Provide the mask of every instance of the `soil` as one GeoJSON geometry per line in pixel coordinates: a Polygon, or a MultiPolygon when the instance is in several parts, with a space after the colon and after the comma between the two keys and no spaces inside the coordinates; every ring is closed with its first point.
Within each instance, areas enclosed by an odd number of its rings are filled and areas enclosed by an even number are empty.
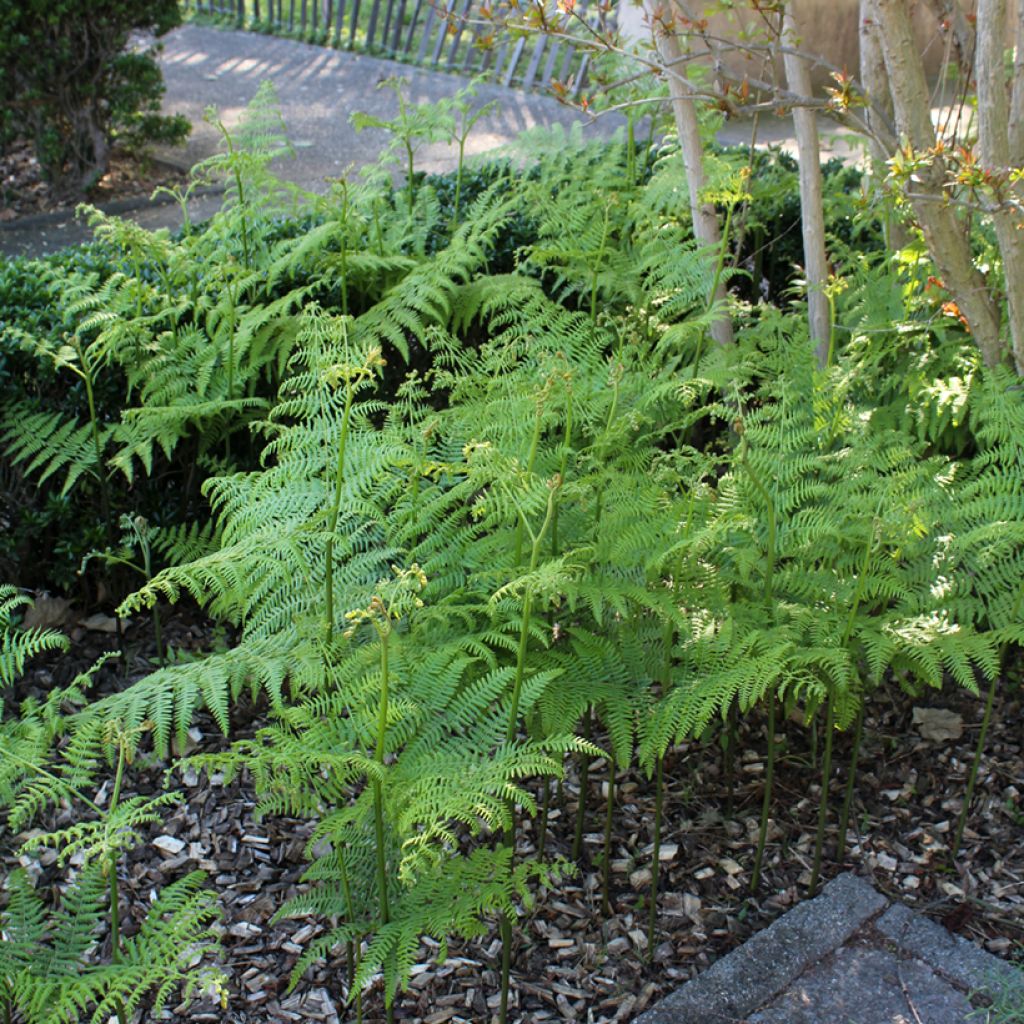
{"type": "MultiPolygon", "coordinates": [[[[73,212],[81,199],[63,196],[57,193],[40,177],[40,169],[30,142],[22,139],[11,144],[6,151],[0,151],[0,222],[11,222],[26,216],[56,212],[73,212]]],[[[87,195],[87,201],[98,206],[120,199],[149,197],[158,186],[170,187],[187,183],[188,175],[185,171],[157,161],[138,158],[114,148],[108,172],[87,195]]]]}
{"type": "MultiPolygon", "coordinates": [[[[751,894],[750,879],[764,771],[764,722],[754,714],[741,723],[731,786],[722,749],[714,742],[680,745],[668,758],[657,935],[653,951],[646,947],[654,786],[638,771],[618,775],[612,840],[610,914],[601,913],[601,862],[607,766],[602,760],[590,764],[584,854],[577,875],[547,893],[517,923],[510,1021],[623,1022],[739,944],[807,894],[820,771],[808,729],[794,720],[783,723],[770,838],[761,887],[751,894]]],[[[948,853],[981,719],[983,700],[952,687],[911,700],[894,685],[879,691],[869,703],[853,822],[856,835],[840,864],[828,843],[824,877],[852,868],[886,892],[1001,956],[1019,956],[1024,944],[1024,739],[1020,661],[999,690],[968,829],[957,861],[948,853]],[[958,739],[924,739],[913,709],[944,709],[958,739]]],[[[197,867],[206,870],[223,907],[223,966],[232,981],[228,1010],[208,1001],[172,1007],[171,1020],[233,1024],[356,1020],[345,999],[343,952],[314,968],[289,992],[289,974],[305,945],[327,928],[315,917],[271,922],[283,901],[300,891],[311,821],[278,817],[257,820],[253,787],[245,775],[229,783],[185,769],[173,778],[184,800],[121,865],[128,921],[141,918],[152,890],[197,867]],[[167,852],[175,843],[152,844],[159,835],[182,840],[179,853],[167,852]]],[[[396,1018],[411,1024],[484,1023],[495,1014],[500,943],[494,926],[486,936],[469,944],[453,943],[447,961],[438,965],[432,945],[422,945],[410,988],[397,1003],[396,1018]]],[[[16,696],[45,691],[114,643],[101,616],[86,620],[68,615],[75,646],[71,656],[35,663],[16,696]]],[[[558,792],[552,787],[547,854],[569,857],[579,793],[578,775],[571,765],[558,792]]],[[[212,641],[212,629],[197,612],[176,611],[164,627],[171,646],[195,648],[212,641]]],[[[154,649],[148,623],[139,621],[126,630],[131,679],[146,672],[154,649]]],[[[207,714],[200,714],[190,735],[190,752],[214,752],[228,745],[207,714]]],[[[158,790],[165,765],[140,758],[124,795],[158,790]]],[[[850,738],[837,734],[830,820],[833,840],[850,738]]],[[[243,703],[233,710],[234,737],[251,736],[266,720],[265,708],[243,703]]],[[[6,868],[20,860],[39,875],[42,887],[67,885],[62,871],[7,853],[6,868]]],[[[123,672],[111,661],[97,683],[101,691],[125,685],[123,672]]],[[[520,857],[535,853],[537,822],[520,829],[520,857]]],[[[383,1021],[379,992],[364,999],[364,1021],[383,1021]]]]}

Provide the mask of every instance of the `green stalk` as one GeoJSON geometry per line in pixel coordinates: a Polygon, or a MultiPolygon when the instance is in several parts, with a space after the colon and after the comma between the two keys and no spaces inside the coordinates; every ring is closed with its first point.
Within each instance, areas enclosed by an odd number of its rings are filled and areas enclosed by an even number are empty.
{"type": "MultiPolygon", "coordinates": [[[[834,694],[832,685],[827,685],[826,718],[826,733],[822,764],[822,786],[820,795],[812,874],[809,890],[810,896],[815,894],[820,873],[831,773],[834,720],[834,694]]],[[[848,614],[839,649],[845,650],[849,642],[862,598],[875,538],[873,528],[865,548],[853,600],[848,614]]],[[[851,802],[854,782],[852,774],[847,784],[851,802]]],[[[844,847],[845,839],[841,835],[840,844],[844,847]]],[[[855,759],[851,768],[857,767],[855,759]]],[[[860,745],[858,739],[854,748],[860,745]]]]}
{"type": "Polygon", "coordinates": [[[507,1024],[507,1016],[510,987],[512,934],[511,921],[506,913],[501,913],[499,920],[499,935],[502,947],[501,966],[500,1000],[498,1018],[500,1024],[507,1024]]]}
{"type": "Polygon", "coordinates": [[[604,214],[604,220],[600,247],[592,269],[591,282],[590,316],[592,329],[596,329],[597,303],[597,296],[599,273],[605,257],[606,247],[610,226],[610,205],[606,204],[604,214]]]}
{"type": "MultiPolygon", "coordinates": [[[[988,688],[983,718],[970,770],[966,789],[951,850],[953,859],[958,855],[969,810],[974,793],[981,760],[984,750],[993,709],[997,682],[1003,671],[1008,653],[1009,645],[1005,642],[1000,650],[999,671],[993,676],[988,688]]],[[[1024,596],[1024,588],[1018,590],[1009,618],[1010,623],[1016,622],[1024,596]]]]}
{"type": "Polygon", "coordinates": [[[852,750],[840,819],[836,861],[841,864],[845,856],[846,839],[853,796],[855,788],[855,781],[863,735],[864,707],[862,702],[857,714],[852,750]]]}
{"type": "Polygon", "coordinates": [[[831,771],[834,725],[834,701],[832,689],[830,687],[826,705],[825,736],[822,766],[822,791],[819,802],[817,829],[811,878],[809,886],[809,896],[815,896],[820,874],[824,836],[827,814],[829,784],[831,780],[831,771]]]}
{"type": "Polygon", "coordinates": [[[342,420],[342,426],[335,472],[335,488],[328,519],[328,535],[325,553],[325,597],[326,631],[328,644],[333,640],[334,622],[334,536],[340,512],[340,506],[343,483],[347,443],[354,393],[354,386],[352,380],[346,380],[346,397],[342,420]]]}
{"type": "MultiPolygon", "coordinates": [[[[587,791],[589,786],[589,757],[584,753],[581,758],[581,763],[579,773],[579,793],[574,836],[571,855],[573,860],[580,861],[582,854],[582,846],[585,821],[587,791]]],[[[590,740],[592,731],[592,716],[589,706],[584,717],[583,733],[584,739],[590,740]]]]}
{"type": "MultiPolygon", "coordinates": [[[[514,678],[506,731],[506,744],[510,745],[514,741],[518,728],[520,703],[524,678],[533,600],[532,591],[527,590],[524,595],[514,678]]],[[[499,928],[502,946],[499,1017],[500,1024],[506,1024],[510,984],[512,927],[507,913],[501,913],[499,920],[499,928]]],[[[558,488],[557,484],[550,489],[545,518],[538,533],[532,536],[532,543],[529,572],[535,571],[543,542],[552,521],[558,488]]],[[[510,825],[505,831],[503,842],[511,847],[514,856],[515,846],[515,829],[514,808],[509,806],[510,825]]],[[[520,513],[521,522],[526,522],[520,513]]]]}
{"type": "Polygon", "coordinates": [[[458,143],[458,158],[454,201],[450,232],[454,233],[458,220],[464,172],[464,154],[466,142],[468,138],[468,131],[464,130],[459,136],[458,143]]]}
{"type": "MultiPolygon", "coordinates": [[[[377,881],[379,897],[379,910],[382,924],[389,924],[390,918],[387,879],[387,855],[385,843],[383,793],[382,782],[375,778],[372,785],[373,791],[377,881]]],[[[381,645],[380,667],[381,675],[381,696],[378,714],[376,743],[374,757],[379,766],[384,767],[389,698],[389,667],[388,663],[390,624],[386,624],[380,633],[381,645]]],[[[388,1024],[392,1024],[394,1017],[393,1003],[389,993],[385,991],[386,1013],[388,1024]]]]}
{"type": "Polygon", "coordinates": [[[735,755],[737,743],[737,719],[738,713],[736,701],[732,700],[729,705],[726,717],[725,749],[723,756],[724,763],[723,767],[726,783],[726,812],[729,819],[733,816],[735,809],[735,755]]]}
{"type": "MultiPolygon", "coordinates": [[[[165,667],[166,661],[162,630],[162,623],[158,605],[154,603],[152,612],[157,658],[159,664],[165,667]]],[[[139,530],[140,544],[143,560],[144,575],[147,583],[151,581],[152,575],[151,552],[148,540],[139,530]]]]}
{"type": "MultiPolygon", "coordinates": [[[[542,403],[538,402],[533,430],[527,458],[526,472],[527,476],[532,476],[534,469],[541,431],[541,425],[543,409],[542,403]]],[[[518,567],[521,561],[525,524],[522,516],[520,516],[516,526],[514,546],[514,566],[518,567]]]]}
{"type": "MultiPolygon", "coordinates": [[[[714,303],[715,296],[724,270],[725,260],[729,245],[734,204],[730,203],[727,209],[718,256],[711,286],[706,305],[706,311],[710,311],[714,303]]],[[[703,346],[706,332],[702,329],[698,337],[698,342],[693,361],[693,375],[696,376],[700,358],[703,353],[703,346]]]]}
{"type": "MultiPolygon", "coordinates": [[[[79,337],[75,334],[75,344],[81,368],[78,374],[84,383],[86,391],[91,433],[97,465],[97,474],[100,486],[101,507],[108,546],[112,551],[116,545],[116,533],[113,521],[109,479],[104,466],[102,441],[99,432],[98,418],[93,387],[92,370],[86,359],[86,354],[79,337]]],[[[124,637],[122,620],[116,613],[114,619],[121,656],[122,667],[127,671],[127,661],[124,652],[124,637]]]]}
{"type": "Polygon", "coordinates": [[[993,709],[998,676],[994,675],[990,682],[987,693],[984,714],[970,770],[966,789],[951,850],[953,859],[958,855],[965,827],[970,805],[973,798],[981,758],[984,750],[993,709]]]}
{"type": "MultiPolygon", "coordinates": [[[[568,392],[565,428],[563,438],[563,445],[559,468],[559,479],[564,481],[566,477],[569,448],[571,441],[573,426],[573,408],[572,393],[571,388],[568,392]]],[[[556,504],[551,529],[551,551],[552,557],[556,557],[560,554],[558,530],[559,520],[559,510],[556,504]]]]}
{"type": "Polygon", "coordinates": [[[538,840],[537,857],[538,861],[543,861],[545,856],[551,792],[551,785],[550,778],[545,776],[543,780],[544,789],[542,797],[541,810],[538,823],[538,840]]]}
{"type": "MultiPolygon", "coordinates": [[[[533,593],[527,589],[524,599],[512,694],[506,732],[506,743],[511,744],[515,737],[518,725],[520,700],[525,671],[526,653],[528,644],[533,600],[533,593]]],[[[559,486],[552,486],[549,493],[546,514],[540,530],[533,538],[528,572],[535,572],[538,563],[542,544],[552,521],[559,486]]]]}
{"type": "Polygon", "coordinates": [[[627,118],[627,166],[626,170],[627,174],[627,185],[631,187],[636,184],[636,160],[635,115],[634,110],[630,108],[627,118]]]}
{"type": "MultiPolygon", "coordinates": [[[[768,490],[747,457],[745,437],[740,444],[740,459],[751,480],[766,506],[768,532],[767,539],[764,591],[765,614],[769,622],[774,621],[773,595],[777,528],[775,504],[768,490]]],[[[752,890],[756,891],[760,881],[763,858],[766,841],[774,775],[775,747],[776,694],[771,691],[768,695],[768,745],[765,781],[759,827],[759,832],[751,883],[752,890]]]]}
{"type": "MultiPolygon", "coordinates": [[[[345,856],[343,849],[339,853],[339,865],[341,873],[342,888],[348,916],[354,920],[352,897],[345,856]]],[[[358,965],[355,953],[355,944],[351,939],[346,945],[346,955],[349,991],[351,996],[358,965]]],[[[362,991],[355,993],[357,1024],[362,1024],[362,991]]]]}
{"type": "Polygon", "coordinates": [[[609,895],[610,890],[612,842],[612,836],[615,790],[615,767],[613,758],[609,755],[608,762],[608,788],[606,806],[603,852],[601,897],[602,903],[602,912],[606,918],[611,917],[611,908],[609,895]]]}
{"type": "Polygon", "coordinates": [[[657,922],[658,895],[660,878],[660,855],[662,828],[664,785],[664,753],[657,758],[655,782],[655,807],[653,845],[651,869],[651,890],[648,923],[648,941],[647,945],[648,963],[653,962],[657,922]]]}
{"type": "Polygon", "coordinates": [[[342,190],[342,223],[343,231],[340,251],[341,273],[341,288],[342,316],[348,316],[348,283],[347,278],[348,274],[347,255],[348,211],[348,189],[347,182],[343,180],[341,184],[342,190]]]}
{"type": "Polygon", "coordinates": [[[414,212],[414,196],[415,198],[413,177],[414,169],[414,152],[408,137],[404,141],[407,157],[407,174],[408,208],[410,219],[412,219],[414,212]]]}
{"type": "Polygon", "coordinates": [[[773,783],[775,754],[776,710],[776,696],[772,692],[768,697],[768,713],[767,732],[768,752],[758,840],[751,882],[751,890],[756,891],[760,882],[763,858],[766,842],[773,783]]]}
{"type": "MultiPolygon", "coordinates": [[[[120,962],[122,954],[119,911],[119,897],[117,877],[117,857],[110,858],[106,866],[109,879],[109,896],[112,961],[116,964],[120,962]]],[[[118,762],[115,776],[115,780],[107,817],[107,822],[115,812],[119,803],[126,762],[126,748],[123,739],[119,744],[118,762]]],[[[127,1024],[127,1015],[122,1000],[117,998],[114,1005],[119,1024],[127,1024]]]]}

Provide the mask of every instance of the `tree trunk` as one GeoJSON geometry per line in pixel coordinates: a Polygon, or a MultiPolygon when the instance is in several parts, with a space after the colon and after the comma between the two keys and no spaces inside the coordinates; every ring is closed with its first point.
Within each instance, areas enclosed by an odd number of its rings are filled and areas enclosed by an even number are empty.
{"type": "MultiPolygon", "coordinates": [[[[798,149],[801,220],[807,289],[810,336],[815,345],[819,365],[824,367],[828,361],[831,333],[831,319],[827,291],[829,270],[825,247],[825,229],[823,209],[823,193],[818,130],[815,112],[807,107],[795,106],[792,112],[798,149]]],[[[785,48],[784,64],[789,92],[802,96],[813,96],[808,64],[805,59],[790,51],[799,47],[799,42],[791,12],[788,6],[783,16],[782,41],[785,48]]]]}
{"type": "MultiPolygon", "coordinates": [[[[977,15],[977,51],[976,66],[979,150],[982,167],[1004,182],[1010,165],[1009,106],[1003,61],[1004,49],[1003,29],[1006,23],[1007,9],[1006,0],[979,0],[977,15]]],[[[1018,373],[1024,374],[1024,232],[1018,229],[1018,222],[1014,213],[1006,209],[997,209],[992,212],[993,224],[1002,258],[1005,285],[1008,301],[1009,326],[1014,359],[1018,373]]],[[[996,189],[1003,193],[1011,187],[1007,182],[996,189]]]]}
{"type": "Polygon", "coordinates": [[[1016,167],[1024,166],[1024,0],[1018,0],[1013,40],[1015,51],[1013,70],[1009,123],[1010,165],[1016,167]]]}
{"type": "MultiPolygon", "coordinates": [[[[680,144],[687,180],[694,235],[699,242],[711,249],[719,249],[722,244],[717,213],[713,204],[701,198],[705,183],[703,152],[695,105],[680,62],[681,54],[674,25],[665,25],[665,16],[655,0],[645,0],[645,6],[661,62],[666,68],[672,108],[680,144]]],[[[712,337],[720,344],[731,344],[733,340],[732,322],[726,315],[715,321],[711,328],[712,337]]],[[[723,304],[728,300],[724,283],[719,282],[713,299],[723,304]]]]}
{"type": "MultiPolygon", "coordinates": [[[[885,177],[886,161],[894,154],[898,140],[894,133],[894,114],[884,58],[878,38],[878,26],[870,15],[870,0],[860,0],[859,34],[860,50],[860,78],[868,103],[865,117],[872,134],[868,136],[870,161],[869,178],[876,190],[881,190],[874,179],[885,177]]],[[[890,209],[886,213],[883,223],[887,248],[892,251],[902,249],[909,241],[907,231],[890,209]]]]}
{"type": "MultiPolygon", "coordinates": [[[[929,162],[923,163],[909,192],[911,205],[923,232],[930,254],[968,323],[986,365],[993,366],[1006,362],[1007,351],[1000,337],[998,308],[987,287],[985,279],[973,264],[968,232],[949,202],[945,189],[946,167],[941,155],[934,155],[929,162]]],[[[937,145],[930,114],[930,104],[923,66],[915,46],[906,0],[869,0],[873,17],[879,24],[879,38],[883,51],[899,133],[908,141],[916,156],[923,157],[937,145]]]]}

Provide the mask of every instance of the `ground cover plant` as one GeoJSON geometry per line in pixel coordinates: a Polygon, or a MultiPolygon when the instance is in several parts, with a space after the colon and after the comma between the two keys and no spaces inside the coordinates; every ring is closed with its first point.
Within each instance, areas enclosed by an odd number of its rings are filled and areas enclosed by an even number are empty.
{"type": "MultiPolygon", "coordinates": [[[[969,334],[943,312],[922,259],[849,255],[832,296],[834,337],[822,367],[803,317],[767,301],[732,301],[733,345],[715,342],[720,283],[739,291],[743,252],[699,247],[679,198],[687,189],[677,146],[535,144],[531,170],[504,163],[441,183],[412,174],[396,188],[381,174],[311,197],[271,177],[266,165],[287,141],[266,89],[221,157],[198,174],[223,173],[230,184],[222,213],[172,239],[93,212],[98,245],[72,262],[16,267],[6,286],[24,309],[4,316],[4,474],[11,486],[76,503],[83,598],[131,642],[128,621],[161,623],[155,646],[89,666],[33,695],[26,660],[66,641],[28,620],[16,591],[0,591],[0,787],[5,833],[23,868],[5,879],[0,1004],[9,1020],[130,1018],[180,1001],[181,1015],[200,1000],[242,1005],[251,993],[215,955],[217,879],[166,825],[179,789],[245,786],[254,796],[246,820],[289,823],[308,863],[273,917],[309,922],[280,991],[314,973],[351,1020],[404,1018],[426,964],[455,948],[486,951],[470,1019],[526,1017],[517,974],[534,907],[585,884],[596,919],[621,912],[620,825],[642,786],[654,814],[630,852],[632,956],[654,959],[680,903],[664,889],[668,843],[685,848],[706,825],[682,817],[673,763],[721,765],[719,818],[752,837],[743,873],[753,902],[796,859],[804,891],[815,891],[824,867],[871,841],[857,779],[881,708],[959,687],[985,706],[973,767],[953,802],[963,818],[931,843],[935,869],[955,870],[994,710],[1018,717],[1024,581],[1024,393],[1011,370],[984,366],[969,334]],[[130,899],[134,847],[149,831],[169,854],[160,893],[130,899]],[[196,652],[171,627],[174,607],[197,608],[222,630],[220,642],[196,652]],[[777,781],[798,759],[822,782],[788,817],[777,781]],[[744,753],[755,745],[763,783],[746,785],[744,753]],[[192,752],[197,722],[228,739],[192,752]],[[166,769],[167,790],[140,783],[166,769]]],[[[715,162],[714,194],[738,209],[749,197],[746,159],[724,153],[715,162]]]]}

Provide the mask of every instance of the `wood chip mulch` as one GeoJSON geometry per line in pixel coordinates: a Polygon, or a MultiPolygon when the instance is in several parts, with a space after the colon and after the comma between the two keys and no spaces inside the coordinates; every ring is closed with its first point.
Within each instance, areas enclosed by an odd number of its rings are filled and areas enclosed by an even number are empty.
{"type": "MultiPolygon", "coordinates": [[[[749,889],[764,768],[764,722],[752,715],[740,727],[730,814],[723,754],[717,742],[677,747],[668,760],[657,941],[654,950],[646,949],[654,786],[640,772],[619,776],[613,839],[611,916],[602,916],[600,886],[606,764],[590,765],[584,858],[578,876],[541,897],[517,928],[510,1021],[576,1021],[594,1023],[627,1021],[762,928],[805,896],[811,863],[818,790],[808,731],[795,721],[786,722],[764,877],[757,895],[749,889]]],[[[1019,663],[1000,691],[962,851],[954,864],[948,853],[980,724],[983,700],[952,688],[911,700],[893,689],[879,693],[869,705],[853,825],[856,834],[841,865],[827,859],[824,877],[852,868],[885,892],[1004,957],[1020,957],[1024,942],[1024,715],[1019,663]],[[913,707],[946,710],[963,726],[958,739],[925,739],[914,724],[913,707]]],[[[255,819],[253,787],[245,776],[232,782],[186,770],[175,777],[185,800],[123,864],[124,892],[137,919],[153,891],[193,868],[207,871],[222,906],[222,965],[232,982],[228,1011],[208,1001],[166,1010],[160,1020],[241,1024],[295,1021],[355,1022],[355,1012],[346,1002],[344,953],[308,972],[293,992],[288,989],[289,973],[307,942],[324,931],[327,923],[310,917],[270,923],[275,910],[299,889],[312,822],[286,818],[255,819]]],[[[452,946],[447,962],[437,964],[431,944],[423,944],[409,990],[398,1002],[395,1018],[414,1024],[486,1022],[496,1015],[500,947],[495,926],[484,939],[452,946]]],[[[568,857],[580,789],[571,766],[559,795],[552,796],[547,852],[568,857]]],[[[18,836],[0,843],[8,869],[20,861],[49,884],[64,883],[54,864],[13,854],[18,836]]],[[[222,750],[227,743],[204,714],[190,733],[195,752],[222,750]]],[[[831,822],[834,832],[849,749],[848,737],[838,736],[831,822]]],[[[161,785],[163,764],[139,765],[131,781],[137,792],[152,792],[161,785]]],[[[166,629],[173,642],[198,646],[204,627],[176,619],[166,629]]],[[[262,724],[261,708],[237,708],[236,736],[249,735],[262,724]]],[[[520,833],[520,856],[536,850],[536,822],[526,822],[520,833]]],[[[44,689],[54,675],[43,664],[28,675],[27,690],[44,689]]],[[[378,992],[363,1000],[366,1023],[384,1020],[378,992]]],[[[88,662],[95,634],[80,628],[78,634],[88,662]]],[[[136,1022],[157,1020],[139,1013],[136,1022]]]]}

